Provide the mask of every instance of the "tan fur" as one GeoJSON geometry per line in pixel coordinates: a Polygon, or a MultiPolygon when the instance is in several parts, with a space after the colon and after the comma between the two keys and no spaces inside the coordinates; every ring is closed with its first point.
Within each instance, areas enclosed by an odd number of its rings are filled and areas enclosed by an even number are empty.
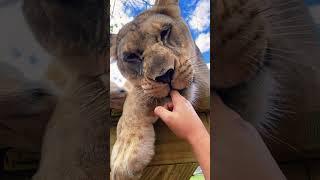
{"type": "Polygon", "coordinates": [[[57,100],[58,93],[47,83],[39,81],[31,80],[25,77],[24,74],[14,67],[1,61],[0,64],[0,80],[1,84],[0,93],[0,146],[9,147],[35,151],[39,151],[41,146],[41,142],[45,127],[54,110],[57,100]]]}
{"type": "Polygon", "coordinates": [[[105,9],[97,10],[97,7],[105,8],[104,1],[78,1],[79,5],[73,6],[75,2],[61,2],[57,0],[26,0],[23,5],[23,9],[26,20],[39,43],[52,55],[60,58],[56,58],[70,73],[75,71],[82,74],[97,75],[104,73],[106,70],[106,66],[107,62],[105,58],[106,41],[102,41],[102,39],[106,39],[107,33],[105,33],[106,23],[102,20],[107,18],[106,17],[105,9]],[[88,59],[92,59],[92,61],[88,61],[88,59]]]}
{"type": "Polygon", "coordinates": [[[158,105],[162,105],[169,101],[168,95],[172,89],[178,90],[189,100],[193,99],[195,108],[204,108],[208,109],[208,101],[204,101],[209,95],[209,73],[208,69],[202,60],[199,51],[191,37],[190,33],[185,23],[180,16],[180,11],[177,0],[159,0],[154,7],[137,16],[133,21],[127,24],[120,30],[118,34],[112,37],[111,55],[116,59],[119,69],[123,76],[129,81],[132,86],[124,105],[123,109],[123,113],[118,123],[117,130],[117,139],[112,150],[111,159],[111,179],[116,180],[139,179],[143,170],[151,160],[154,154],[154,145],[155,137],[154,130],[152,125],[157,119],[153,112],[154,108],[158,105]],[[170,83],[158,82],[157,78],[163,75],[170,69],[174,70],[174,74],[170,83]],[[167,25],[172,26],[170,35],[167,42],[161,40],[161,32],[167,25]],[[126,57],[127,53],[141,60],[133,63],[127,61],[126,57]]]}
{"type": "MultiPolygon", "coordinates": [[[[25,0],[23,8],[26,19],[38,41],[62,66],[65,73],[69,75],[68,79],[57,78],[63,92],[63,96],[59,100],[54,113],[47,126],[45,135],[43,139],[42,152],[40,166],[33,179],[106,179],[108,157],[107,136],[108,132],[106,119],[109,111],[106,107],[107,93],[103,83],[107,83],[109,79],[105,74],[106,53],[102,51],[105,44],[103,22],[91,22],[89,16],[98,20],[101,15],[103,4],[97,4],[93,1],[78,1],[76,6],[69,2],[50,0],[25,0]],[[84,31],[76,31],[82,27],[84,31]],[[92,9],[86,9],[89,4],[92,9]]],[[[207,67],[201,60],[200,53],[191,38],[189,31],[179,15],[179,8],[176,1],[161,1],[158,6],[142,14],[138,24],[140,25],[148,19],[148,24],[153,22],[153,29],[149,29],[158,35],[160,25],[165,22],[174,23],[171,37],[176,38],[171,50],[156,44],[145,53],[149,60],[143,67],[144,69],[155,68],[154,73],[150,72],[144,78],[128,78],[133,76],[130,72],[126,73],[131,86],[128,96],[124,105],[124,111],[117,128],[118,137],[114,150],[111,163],[113,167],[112,175],[118,179],[127,179],[139,177],[143,169],[150,161],[153,155],[154,133],[152,124],[158,119],[153,115],[153,108],[166,102],[169,91],[161,94],[164,89],[154,87],[162,84],[154,82],[155,75],[160,75],[170,67],[175,67],[175,72],[172,83],[172,87],[181,91],[184,96],[192,99],[196,108],[208,108],[209,84],[209,76],[207,67]],[[158,57],[164,63],[160,66],[154,65],[158,57]],[[154,18],[156,14],[162,14],[160,19],[154,18]],[[145,89],[141,88],[144,82],[145,89]]],[[[128,43],[123,48],[135,48],[132,44],[128,43]]],[[[133,35],[126,42],[133,40],[139,35],[133,35]]],[[[144,42],[145,46],[149,46],[152,41],[144,42]]],[[[121,39],[121,31],[117,38],[121,39]]],[[[168,89],[168,85],[162,87],[168,89]]],[[[145,26],[146,30],[151,27],[145,26]]],[[[117,44],[116,49],[120,49],[117,44]]]]}
{"type": "Polygon", "coordinates": [[[54,61],[50,63],[49,64],[45,74],[46,79],[52,82],[55,86],[61,90],[63,90],[65,87],[67,83],[69,75],[67,73],[63,68],[63,66],[61,66],[61,64],[56,61],[54,61]]]}
{"type": "Polygon", "coordinates": [[[110,108],[113,109],[121,111],[123,107],[124,102],[127,95],[128,91],[130,91],[129,87],[125,87],[123,88],[118,86],[113,82],[111,80],[110,85],[110,108]]]}
{"type": "MultiPolygon", "coordinates": [[[[215,58],[213,62],[213,87],[227,105],[237,112],[246,120],[250,122],[263,134],[270,149],[277,159],[286,161],[306,157],[305,150],[319,143],[317,134],[319,119],[314,114],[320,111],[320,96],[313,94],[320,90],[319,42],[312,22],[303,1],[297,0],[241,0],[237,1],[225,0],[215,0],[213,9],[215,21],[214,28],[214,50],[215,58]],[[314,127],[314,131],[306,127],[314,127]]],[[[312,152],[319,152],[320,148],[312,148],[312,152]]]]}
{"type": "MultiPolygon", "coordinates": [[[[47,0],[25,0],[23,6],[24,15],[37,40],[62,66],[56,66],[55,68],[63,67],[60,72],[66,73],[68,77],[52,77],[60,84],[63,91],[62,96],[60,96],[54,112],[48,123],[43,140],[40,165],[38,170],[32,179],[39,180],[67,180],[72,179],[91,180],[105,180],[108,175],[107,169],[108,155],[108,122],[107,120],[109,112],[107,103],[109,94],[105,86],[109,81],[107,69],[106,42],[107,42],[105,25],[106,20],[106,16],[105,12],[106,2],[102,1],[69,1],[47,0]]],[[[57,72],[56,68],[53,72],[57,72]]]]}
{"type": "Polygon", "coordinates": [[[214,61],[215,70],[213,72],[213,76],[214,86],[218,88],[227,88],[238,85],[243,82],[252,79],[262,64],[262,60],[267,46],[268,34],[268,25],[263,15],[258,13],[263,7],[263,3],[255,0],[227,1],[229,0],[218,0],[214,2],[216,11],[214,17],[216,18],[215,29],[214,33],[216,38],[214,40],[216,59],[222,59],[220,60],[214,61]]]}

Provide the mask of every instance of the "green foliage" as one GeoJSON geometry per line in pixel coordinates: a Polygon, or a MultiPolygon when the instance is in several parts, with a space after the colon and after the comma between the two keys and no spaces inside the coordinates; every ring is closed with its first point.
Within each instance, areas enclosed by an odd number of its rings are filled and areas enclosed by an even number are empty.
{"type": "Polygon", "coordinates": [[[195,175],[191,177],[190,180],[205,180],[205,179],[203,175],[195,175]]]}

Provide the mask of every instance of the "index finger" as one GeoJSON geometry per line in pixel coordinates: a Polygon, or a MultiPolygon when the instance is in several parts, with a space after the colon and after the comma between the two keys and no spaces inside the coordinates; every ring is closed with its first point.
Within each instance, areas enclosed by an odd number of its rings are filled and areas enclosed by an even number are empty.
{"type": "Polygon", "coordinates": [[[174,90],[172,90],[170,94],[171,98],[172,98],[172,102],[174,105],[178,104],[178,103],[183,101],[184,97],[180,95],[180,93],[178,91],[174,90]]]}

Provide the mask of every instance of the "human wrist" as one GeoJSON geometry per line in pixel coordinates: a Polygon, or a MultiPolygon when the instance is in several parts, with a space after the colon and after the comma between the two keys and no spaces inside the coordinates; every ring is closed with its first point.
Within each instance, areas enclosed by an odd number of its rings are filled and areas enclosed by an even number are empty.
{"type": "Polygon", "coordinates": [[[199,143],[204,139],[209,138],[209,135],[205,127],[203,126],[201,127],[200,127],[196,130],[188,137],[187,136],[187,140],[191,146],[195,146],[199,143]]]}

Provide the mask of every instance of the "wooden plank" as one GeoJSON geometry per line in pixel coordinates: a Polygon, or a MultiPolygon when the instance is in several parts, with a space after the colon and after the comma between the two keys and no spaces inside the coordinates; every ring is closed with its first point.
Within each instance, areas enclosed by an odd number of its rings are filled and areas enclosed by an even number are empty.
{"type": "MultiPolygon", "coordinates": [[[[182,140],[176,137],[166,125],[160,120],[159,120],[154,124],[156,136],[155,147],[155,155],[148,167],[145,169],[141,178],[143,180],[151,180],[149,179],[158,180],[189,180],[198,165],[197,161],[193,155],[192,150],[189,144],[182,140]]],[[[116,123],[119,117],[112,117],[112,126],[110,130],[110,148],[112,149],[114,143],[116,139],[116,123]]],[[[209,113],[198,113],[200,117],[209,132],[210,126],[209,113]]]]}
{"type": "MultiPolygon", "coordinates": [[[[197,161],[193,155],[192,150],[189,144],[182,140],[176,137],[166,125],[160,120],[159,120],[154,124],[156,136],[155,147],[155,155],[149,165],[144,171],[141,180],[149,180],[151,179],[156,180],[187,180],[191,177],[198,165],[197,161]]],[[[113,117],[113,124],[110,130],[110,148],[112,149],[114,143],[116,139],[116,123],[119,117],[113,117]]],[[[209,132],[210,126],[209,113],[198,113],[200,117],[209,132]]]]}
{"type": "MultiPolygon", "coordinates": [[[[154,124],[156,134],[155,149],[155,155],[149,166],[162,165],[178,164],[185,163],[195,163],[197,162],[193,155],[192,150],[189,144],[182,140],[176,137],[166,125],[160,120],[154,124]]],[[[110,130],[110,148],[112,149],[114,143],[116,138],[116,127],[114,123],[110,130]]],[[[205,125],[209,132],[210,123],[209,125],[209,113],[199,113],[199,117],[201,118],[205,125]]]]}
{"type": "Polygon", "coordinates": [[[165,165],[159,166],[150,166],[145,169],[141,178],[141,180],[186,180],[190,179],[190,178],[197,167],[199,165],[196,163],[186,163],[184,164],[165,165]]]}

